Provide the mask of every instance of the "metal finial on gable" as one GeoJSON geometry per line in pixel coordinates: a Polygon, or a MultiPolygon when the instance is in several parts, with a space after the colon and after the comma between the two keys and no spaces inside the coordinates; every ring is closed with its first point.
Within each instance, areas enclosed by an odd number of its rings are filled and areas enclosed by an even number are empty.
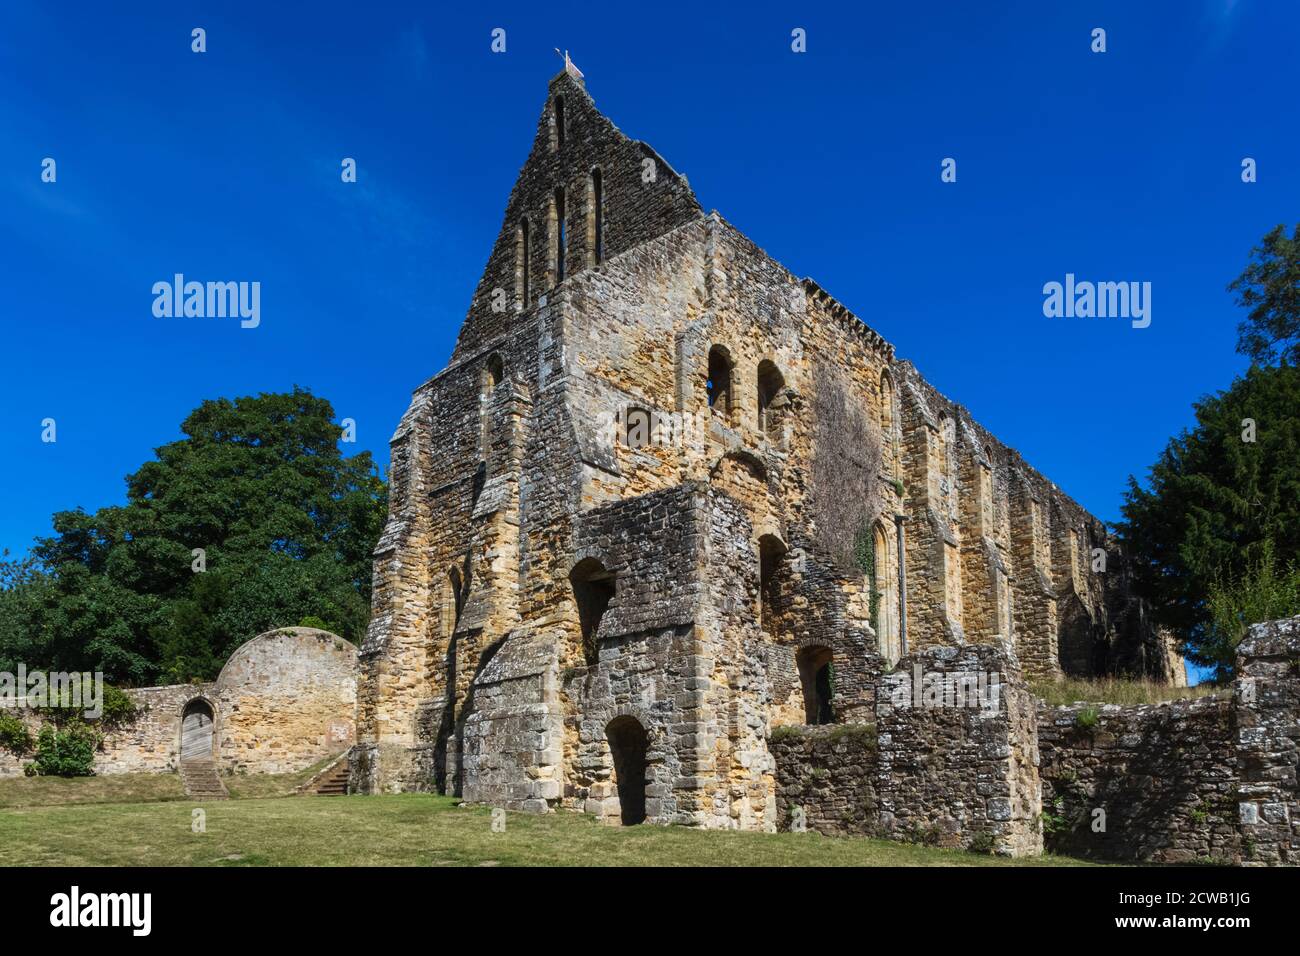
{"type": "Polygon", "coordinates": [[[565,62],[565,72],[579,80],[583,79],[584,75],[571,60],[567,49],[562,52],[559,48],[555,48],[556,55],[563,55],[565,62]]]}

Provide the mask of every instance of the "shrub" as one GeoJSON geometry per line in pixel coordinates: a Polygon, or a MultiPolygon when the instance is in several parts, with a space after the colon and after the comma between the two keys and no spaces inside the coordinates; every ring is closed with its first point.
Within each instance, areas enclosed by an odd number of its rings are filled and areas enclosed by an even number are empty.
{"type": "Polygon", "coordinates": [[[1082,710],[1076,715],[1075,724],[1079,728],[1087,730],[1093,728],[1098,724],[1100,716],[1099,711],[1094,707],[1087,707],[1082,710]]]}
{"type": "Polygon", "coordinates": [[[967,847],[968,852],[985,855],[991,854],[994,850],[995,844],[994,836],[985,830],[974,834],[967,847]]]}
{"type": "Polygon", "coordinates": [[[1045,807],[1041,813],[1041,823],[1044,836],[1068,831],[1070,827],[1069,821],[1064,817],[1064,798],[1058,794],[1050,802],[1050,810],[1045,807]]]}
{"type": "Polygon", "coordinates": [[[837,724],[833,725],[781,725],[771,728],[769,735],[769,743],[777,743],[789,739],[805,737],[816,737],[832,743],[846,741],[871,750],[876,749],[878,738],[877,730],[875,724],[837,724]]]}
{"type": "Polygon", "coordinates": [[[802,728],[797,725],[780,725],[771,729],[769,736],[769,741],[773,743],[777,743],[789,738],[797,737],[802,735],[802,728]]]}
{"type": "Polygon", "coordinates": [[[130,695],[118,688],[106,685],[104,689],[103,710],[100,721],[103,726],[111,728],[131,723],[137,718],[139,711],[130,695]]]}
{"type": "Polygon", "coordinates": [[[33,741],[31,735],[23,721],[19,718],[10,713],[0,713],[0,746],[17,755],[24,755],[31,749],[33,741]]]}
{"type": "Polygon", "coordinates": [[[88,776],[93,774],[94,753],[99,743],[98,734],[86,724],[75,722],[60,727],[48,724],[42,727],[37,736],[35,759],[24,768],[27,775],[71,777],[88,776]]]}

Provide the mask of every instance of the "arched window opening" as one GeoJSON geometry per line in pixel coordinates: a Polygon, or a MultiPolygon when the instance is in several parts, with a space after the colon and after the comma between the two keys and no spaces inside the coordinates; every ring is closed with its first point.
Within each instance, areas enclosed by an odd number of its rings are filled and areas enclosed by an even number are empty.
{"type": "Polygon", "coordinates": [[[556,284],[563,282],[565,278],[565,268],[567,251],[565,195],[563,187],[555,189],[554,198],[554,206],[556,218],[556,245],[554,271],[556,284]]]}
{"type": "Polygon", "coordinates": [[[556,148],[561,150],[564,146],[566,134],[565,113],[565,105],[563,97],[556,96],[554,102],[554,116],[556,139],[555,137],[556,148]]]}
{"type": "Polygon", "coordinates": [[[764,535],[759,540],[759,552],[760,578],[759,585],[760,613],[760,623],[762,631],[770,637],[775,636],[777,628],[776,612],[779,595],[778,570],[786,552],[786,546],[774,535],[764,535]]]}
{"type": "Polygon", "coordinates": [[[456,630],[456,624],[460,624],[460,614],[465,608],[465,594],[463,582],[460,578],[460,568],[453,567],[447,573],[447,587],[451,597],[451,604],[447,606],[447,619],[451,626],[447,631],[447,636],[451,636],[456,630]]]}
{"type": "Polygon", "coordinates": [[[618,794],[621,821],[624,826],[640,824],[646,819],[647,751],[648,747],[647,733],[644,728],[635,718],[628,716],[618,716],[607,725],[606,734],[613,762],[613,775],[618,794]]]}
{"type": "Polygon", "coordinates": [[[214,715],[211,705],[205,700],[198,698],[187,703],[182,713],[180,759],[184,761],[193,760],[208,760],[212,759],[213,743],[214,715]]]}
{"type": "Polygon", "coordinates": [[[890,539],[882,523],[877,522],[873,532],[874,548],[873,561],[872,606],[873,626],[876,630],[879,652],[891,666],[896,664],[901,655],[901,644],[898,624],[897,581],[890,539]]]}
{"type": "Polygon", "coordinates": [[[731,405],[732,362],[726,350],[720,346],[714,346],[710,351],[708,357],[706,388],[708,405],[715,415],[726,421],[730,421],[731,405]]]}
{"type": "Polygon", "coordinates": [[[831,649],[823,646],[812,646],[800,650],[795,658],[803,691],[806,723],[812,725],[830,724],[834,719],[831,701],[833,696],[833,670],[831,649]]]}
{"type": "Polygon", "coordinates": [[[553,288],[557,282],[556,275],[556,266],[558,247],[558,227],[555,198],[553,194],[547,201],[546,220],[546,256],[545,263],[547,288],[553,288]]]}
{"type": "Polygon", "coordinates": [[[503,362],[499,355],[493,354],[488,359],[486,365],[486,394],[491,394],[495,389],[504,379],[504,373],[503,362]]]}
{"type": "Polygon", "coordinates": [[[570,578],[579,615],[584,655],[587,665],[595,665],[598,661],[598,650],[599,630],[602,619],[615,593],[615,575],[593,558],[586,558],[578,563],[571,572],[570,578]]]}
{"type": "Polygon", "coordinates": [[[529,255],[530,249],[530,224],[528,219],[524,218],[517,229],[516,242],[516,298],[520,309],[528,309],[531,305],[531,281],[529,255]]]}
{"type": "Polygon", "coordinates": [[[783,394],[784,384],[783,376],[774,363],[765,359],[759,366],[757,376],[758,410],[758,423],[760,431],[771,441],[777,441],[781,436],[786,400],[783,394]]]}
{"type": "Polygon", "coordinates": [[[637,407],[630,407],[625,410],[624,437],[627,447],[635,449],[650,445],[653,440],[653,419],[650,411],[646,409],[637,407]]]}
{"type": "Polygon", "coordinates": [[[953,453],[951,445],[951,437],[953,433],[951,420],[945,412],[939,416],[936,444],[937,451],[936,460],[938,498],[946,501],[951,491],[950,463],[953,453]]]}
{"type": "Polygon", "coordinates": [[[996,535],[993,495],[992,453],[989,447],[985,446],[983,453],[983,461],[977,471],[979,482],[978,490],[979,494],[981,529],[983,535],[992,537],[996,535]]]}
{"type": "Polygon", "coordinates": [[[587,219],[586,242],[588,267],[593,267],[600,264],[604,258],[603,213],[603,188],[600,168],[592,168],[587,186],[587,219]]]}
{"type": "Polygon", "coordinates": [[[880,425],[882,448],[886,471],[891,476],[896,474],[896,456],[894,394],[893,382],[886,371],[882,371],[880,379],[880,425]]]}
{"type": "Polygon", "coordinates": [[[487,360],[480,373],[481,397],[479,410],[480,418],[480,474],[476,472],[472,504],[476,504],[486,478],[486,462],[490,459],[493,440],[492,428],[493,412],[491,401],[494,391],[504,380],[504,370],[501,358],[494,353],[487,360]]]}

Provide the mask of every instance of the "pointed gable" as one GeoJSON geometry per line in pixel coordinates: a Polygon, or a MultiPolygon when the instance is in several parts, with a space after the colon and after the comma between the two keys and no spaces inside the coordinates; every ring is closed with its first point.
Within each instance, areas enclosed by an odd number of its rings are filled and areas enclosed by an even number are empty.
{"type": "Polygon", "coordinates": [[[537,307],[538,299],[569,277],[703,215],[688,183],[647,144],[630,139],[598,111],[582,80],[566,70],[551,80],[530,153],[512,189],[501,228],[461,330],[453,361],[474,353],[512,330],[519,315],[537,307]]]}

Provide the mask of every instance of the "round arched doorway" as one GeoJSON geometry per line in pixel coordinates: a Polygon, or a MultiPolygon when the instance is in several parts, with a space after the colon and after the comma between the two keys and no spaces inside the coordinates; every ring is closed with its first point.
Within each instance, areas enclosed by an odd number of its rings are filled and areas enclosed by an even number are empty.
{"type": "Polygon", "coordinates": [[[203,698],[196,698],[185,706],[182,717],[180,760],[202,760],[211,759],[213,750],[214,714],[211,705],[203,698]]]}
{"type": "Polygon", "coordinates": [[[617,789],[623,826],[641,824],[646,819],[646,792],[647,735],[644,728],[635,718],[628,716],[618,716],[607,725],[606,732],[614,765],[614,779],[617,789]]]}

